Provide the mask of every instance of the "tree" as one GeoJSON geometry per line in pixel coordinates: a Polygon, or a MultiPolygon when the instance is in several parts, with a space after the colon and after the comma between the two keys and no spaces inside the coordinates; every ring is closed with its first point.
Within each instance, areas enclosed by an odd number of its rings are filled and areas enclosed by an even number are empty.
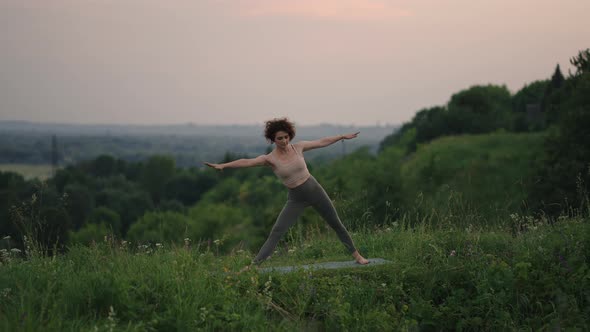
{"type": "Polygon", "coordinates": [[[545,154],[541,160],[537,174],[537,184],[531,194],[531,202],[537,202],[537,207],[551,215],[556,215],[570,209],[590,212],[588,197],[590,189],[590,129],[590,68],[588,64],[590,60],[590,50],[582,51],[569,61],[576,67],[576,72],[571,74],[562,87],[563,96],[568,98],[559,99],[559,103],[555,104],[555,109],[560,115],[557,126],[547,138],[545,154]]]}
{"type": "Polygon", "coordinates": [[[172,177],[175,173],[175,162],[173,158],[166,156],[157,155],[149,158],[142,168],[141,173],[140,182],[145,190],[147,190],[156,204],[160,201],[164,194],[165,185],[172,177]]]}
{"type": "Polygon", "coordinates": [[[485,133],[500,129],[512,130],[513,126],[513,117],[511,113],[511,95],[506,86],[486,85],[488,86],[473,86],[468,89],[453,94],[446,107],[436,106],[418,111],[410,122],[403,124],[399,130],[384,138],[379,147],[380,153],[390,146],[397,146],[403,148],[408,153],[415,151],[417,144],[427,142],[442,136],[472,133],[485,133]]]}
{"type": "Polygon", "coordinates": [[[96,242],[102,241],[106,236],[111,234],[109,227],[104,223],[96,224],[90,223],[85,225],[77,231],[69,231],[69,244],[79,244],[88,245],[92,243],[93,241],[96,242]]]}
{"type": "Polygon", "coordinates": [[[488,86],[474,86],[452,95],[447,107],[448,111],[448,116],[449,134],[459,134],[472,133],[474,134],[490,132],[501,128],[510,129],[511,125],[510,119],[511,101],[511,96],[506,86],[486,85],[488,86]]]}
{"type": "Polygon", "coordinates": [[[439,137],[447,135],[449,133],[448,124],[448,118],[446,108],[438,106],[419,111],[414,117],[413,122],[416,129],[416,142],[419,143],[427,142],[439,137]]]}
{"type": "Polygon", "coordinates": [[[417,112],[409,123],[405,123],[399,130],[384,138],[384,140],[380,143],[379,152],[383,151],[390,146],[397,146],[403,148],[408,153],[415,151],[418,143],[428,142],[433,139],[449,134],[449,128],[447,110],[443,107],[437,106],[431,108],[423,109],[417,112]]]}
{"type": "Polygon", "coordinates": [[[400,128],[384,138],[380,143],[378,149],[380,153],[390,146],[399,145],[403,145],[403,147],[408,149],[410,152],[415,150],[415,127],[413,122],[408,122],[403,124],[400,128]],[[410,134],[411,138],[406,140],[402,139],[405,135],[406,139],[409,131],[413,131],[413,134],[410,134]],[[411,146],[413,142],[413,146],[411,146]]]}
{"type": "Polygon", "coordinates": [[[118,173],[117,165],[117,160],[113,157],[109,155],[101,155],[94,160],[90,165],[91,171],[93,175],[100,177],[106,177],[114,175],[118,173]]]}
{"type": "Polygon", "coordinates": [[[121,222],[121,235],[125,236],[127,231],[132,224],[147,211],[151,210],[154,206],[148,193],[137,189],[133,190],[123,190],[116,188],[105,188],[96,195],[96,205],[107,207],[119,214],[121,222]]]}
{"type": "Polygon", "coordinates": [[[588,49],[579,51],[578,55],[570,59],[570,62],[577,70],[573,73],[570,72],[570,76],[576,78],[581,76],[590,72],[590,49],[588,49]]]}
{"type": "Polygon", "coordinates": [[[10,209],[14,206],[21,203],[20,201],[23,196],[23,190],[26,185],[25,179],[19,174],[12,172],[4,172],[0,171],[0,236],[10,235],[11,237],[15,238],[17,234],[17,230],[11,219],[10,213],[10,209]]]}
{"type": "Polygon", "coordinates": [[[210,172],[200,172],[196,173],[182,172],[183,173],[178,173],[171,177],[169,181],[165,185],[163,198],[181,201],[184,205],[191,205],[197,202],[202,197],[200,196],[214,186],[217,181],[215,175],[210,172]]]}
{"type": "Polygon", "coordinates": [[[117,212],[103,206],[93,209],[88,218],[88,222],[96,224],[104,224],[110,231],[112,233],[119,236],[121,235],[121,218],[117,212]]]}
{"type": "Polygon", "coordinates": [[[559,64],[558,63],[548,85],[547,86],[541,101],[541,109],[545,114],[545,116],[549,124],[555,123],[559,118],[559,109],[558,105],[567,98],[564,94],[563,88],[564,80],[563,74],[561,72],[559,64]]]}
{"type": "Polygon", "coordinates": [[[131,226],[126,237],[132,241],[169,243],[171,242],[182,243],[185,237],[190,237],[189,230],[191,226],[191,220],[185,215],[175,212],[166,211],[164,212],[148,212],[138,219],[138,221],[131,226]]]}
{"type": "Polygon", "coordinates": [[[88,187],[88,184],[92,182],[90,176],[83,170],[79,167],[70,165],[62,169],[58,169],[53,177],[48,180],[48,184],[54,186],[59,193],[63,193],[68,184],[74,184],[74,183],[86,186],[88,187]]]}
{"type": "Polygon", "coordinates": [[[550,80],[544,80],[540,81],[535,81],[530,84],[526,85],[515,94],[512,98],[513,122],[513,130],[519,132],[545,129],[544,117],[541,111],[541,105],[545,92],[550,84],[550,80]],[[535,113],[535,109],[539,109],[539,112],[535,113]]]}
{"type": "Polygon", "coordinates": [[[90,212],[95,207],[94,198],[90,190],[85,186],[79,183],[73,183],[67,185],[64,190],[66,197],[66,209],[71,219],[72,225],[74,229],[78,229],[83,226],[90,212]]]}
{"type": "Polygon", "coordinates": [[[192,240],[210,240],[223,239],[226,246],[231,246],[236,244],[241,241],[248,241],[254,231],[252,224],[252,220],[244,210],[234,206],[226,204],[204,204],[201,202],[190,209],[188,214],[191,220],[192,226],[189,233],[192,240]]]}

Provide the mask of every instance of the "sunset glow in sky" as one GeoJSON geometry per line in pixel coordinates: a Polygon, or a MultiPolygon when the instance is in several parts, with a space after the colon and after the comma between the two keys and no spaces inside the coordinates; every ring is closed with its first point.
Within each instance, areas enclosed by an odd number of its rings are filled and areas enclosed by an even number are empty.
{"type": "Polygon", "coordinates": [[[242,1],[237,12],[242,15],[247,16],[296,16],[306,18],[328,19],[341,20],[372,20],[389,19],[402,16],[409,16],[410,12],[403,9],[394,7],[391,3],[386,1],[348,0],[325,0],[321,1],[313,0],[300,0],[296,1],[276,0],[254,1],[242,1]]]}
{"type": "Polygon", "coordinates": [[[580,50],[590,47],[589,1],[508,0],[488,1],[456,0],[133,0],[0,0],[0,120],[25,120],[45,122],[154,124],[188,123],[213,124],[258,124],[271,117],[288,116],[301,125],[325,123],[368,125],[379,123],[397,124],[408,120],[420,109],[446,103],[452,94],[476,84],[505,84],[513,93],[532,81],[549,78],[558,63],[566,75],[570,59],[580,50]]]}

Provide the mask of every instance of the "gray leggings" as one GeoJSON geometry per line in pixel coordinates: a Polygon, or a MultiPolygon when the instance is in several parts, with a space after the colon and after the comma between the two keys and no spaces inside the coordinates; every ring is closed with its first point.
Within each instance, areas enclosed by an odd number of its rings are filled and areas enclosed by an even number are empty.
{"type": "Polygon", "coordinates": [[[274,225],[268,238],[260,250],[253,262],[255,264],[260,264],[271,254],[280,239],[296,221],[306,207],[311,206],[320,214],[335,231],[340,240],[351,254],[356,251],[355,247],[351,238],[343,224],[342,224],[334,207],[330,199],[325,191],[312,175],[307,181],[293,189],[289,189],[287,202],[278,217],[274,225]]]}

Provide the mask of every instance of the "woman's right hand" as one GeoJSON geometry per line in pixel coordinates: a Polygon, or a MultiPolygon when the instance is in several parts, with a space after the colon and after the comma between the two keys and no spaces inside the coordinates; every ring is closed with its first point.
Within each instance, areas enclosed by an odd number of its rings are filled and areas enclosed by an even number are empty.
{"type": "Polygon", "coordinates": [[[222,171],[224,167],[220,164],[216,164],[207,162],[203,163],[208,166],[217,170],[222,171]]]}

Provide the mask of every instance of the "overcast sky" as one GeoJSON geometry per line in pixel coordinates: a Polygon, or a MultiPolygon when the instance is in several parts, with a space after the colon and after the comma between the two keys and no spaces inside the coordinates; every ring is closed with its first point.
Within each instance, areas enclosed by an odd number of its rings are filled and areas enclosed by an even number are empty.
{"type": "Polygon", "coordinates": [[[504,84],[513,92],[536,80],[548,78],[559,62],[565,75],[570,67],[569,59],[590,45],[590,0],[403,0],[17,0],[0,0],[0,120],[28,120],[44,122],[157,124],[187,123],[210,124],[258,124],[269,118],[287,116],[299,124],[331,123],[348,125],[397,124],[407,121],[421,108],[445,104],[453,93],[477,84],[504,84]]]}

